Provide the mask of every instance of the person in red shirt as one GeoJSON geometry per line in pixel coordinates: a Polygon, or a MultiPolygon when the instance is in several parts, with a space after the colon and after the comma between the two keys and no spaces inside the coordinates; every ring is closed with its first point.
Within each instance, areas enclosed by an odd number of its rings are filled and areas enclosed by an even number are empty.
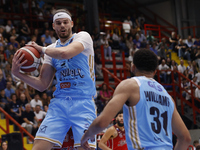
{"type": "Polygon", "coordinates": [[[109,101],[112,97],[112,95],[110,91],[109,91],[106,83],[103,83],[102,86],[102,90],[100,92],[100,99],[104,105],[105,106],[109,101]]]}
{"type": "Polygon", "coordinates": [[[116,123],[116,124],[107,129],[105,133],[102,137],[100,141],[98,146],[100,146],[98,147],[104,150],[128,150],[125,137],[125,133],[123,119],[123,111],[120,111],[117,115],[115,119],[116,123]]]}

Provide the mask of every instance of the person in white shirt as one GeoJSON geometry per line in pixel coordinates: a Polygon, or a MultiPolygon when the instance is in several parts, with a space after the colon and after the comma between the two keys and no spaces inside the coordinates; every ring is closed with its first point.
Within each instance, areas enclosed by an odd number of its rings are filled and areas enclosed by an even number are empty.
{"type": "Polygon", "coordinates": [[[184,62],[181,58],[180,63],[180,65],[178,65],[178,71],[183,74],[186,69],[185,65],[184,67],[184,62]]]}
{"type": "MultiPolygon", "coordinates": [[[[199,99],[200,99],[200,89],[197,87],[195,90],[195,97],[199,99]]],[[[200,82],[198,82],[198,86],[200,86],[200,82]]]]}
{"type": "Polygon", "coordinates": [[[112,50],[110,45],[109,47],[109,43],[107,39],[106,40],[106,35],[103,35],[103,38],[101,40],[101,45],[105,46],[104,47],[104,54],[106,60],[107,58],[107,54],[108,56],[111,61],[111,52],[112,50]]]}
{"type": "Polygon", "coordinates": [[[162,62],[158,67],[159,70],[161,70],[160,75],[163,80],[164,83],[167,83],[167,75],[171,75],[170,74],[169,70],[168,72],[162,70],[166,70],[170,69],[169,66],[166,65],[166,62],[164,58],[162,61],[162,62]]]}
{"type": "Polygon", "coordinates": [[[43,107],[42,101],[40,100],[38,99],[40,99],[39,94],[35,94],[34,99],[31,100],[30,104],[32,108],[33,111],[35,111],[36,104],[37,105],[38,105],[42,107],[43,107]]]}
{"type": "Polygon", "coordinates": [[[42,110],[41,111],[41,106],[39,105],[37,105],[36,104],[34,113],[38,120],[39,120],[40,124],[45,117],[46,115],[46,112],[42,110]]]}

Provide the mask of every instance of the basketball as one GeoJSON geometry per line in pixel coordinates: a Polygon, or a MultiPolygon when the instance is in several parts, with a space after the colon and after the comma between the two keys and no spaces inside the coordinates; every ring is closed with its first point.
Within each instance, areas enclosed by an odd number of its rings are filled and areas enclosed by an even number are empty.
{"type": "Polygon", "coordinates": [[[20,55],[24,54],[24,56],[22,60],[20,61],[22,62],[26,60],[28,61],[23,65],[21,66],[21,70],[25,72],[30,72],[34,71],[39,67],[40,61],[40,53],[33,47],[29,46],[25,46],[21,48],[17,51],[20,52],[21,50],[22,54],[20,55]]]}

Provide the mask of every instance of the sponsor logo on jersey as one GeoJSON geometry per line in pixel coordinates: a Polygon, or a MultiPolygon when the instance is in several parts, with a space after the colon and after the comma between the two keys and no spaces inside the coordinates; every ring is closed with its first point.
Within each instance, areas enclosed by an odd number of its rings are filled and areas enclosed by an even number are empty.
{"type": "Polygon", "coordinates": [[[60,87],[61,89],[66,88],[70,88],[71,87],[71,83],[69,82],[62,82],[64,83],[60,83],[60,87]]]}
{"type": "Polygon", "coordinates": [[[156,89],[156,90],[161,92],[162,90],[162,89],[160,85],[156,85],[156,83],[151,81],[148,81],[148,85],[153,88],[156,89]]]}
{"type": "Polygon", "coordinates": [[[47,128],[47,126],[46,125],[42,125],[41,127],[40,125],[39,132],[40,133],[45,133],[47,128]]]}

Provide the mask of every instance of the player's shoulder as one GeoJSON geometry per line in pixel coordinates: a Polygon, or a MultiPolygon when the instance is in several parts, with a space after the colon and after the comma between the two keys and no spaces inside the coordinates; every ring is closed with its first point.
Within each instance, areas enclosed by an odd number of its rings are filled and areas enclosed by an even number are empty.
{"type": "Polygon", "coordinates": [[[91,37],[89,33],[85,31],[81,31],[77,33],[76,34],[75,38],[81,37],[82,38],[83,36],[84,40],[86,37],[86,39],[90,38],[91,40],[91,37]]]}
{"type": "Polygon", "coordinates": [[[133,78],[128,78],[130,79],[126,79],[122,81],[121,81],[119,85],[124,88],[133,88],[138,87],[137,81],[133,78]]]}

